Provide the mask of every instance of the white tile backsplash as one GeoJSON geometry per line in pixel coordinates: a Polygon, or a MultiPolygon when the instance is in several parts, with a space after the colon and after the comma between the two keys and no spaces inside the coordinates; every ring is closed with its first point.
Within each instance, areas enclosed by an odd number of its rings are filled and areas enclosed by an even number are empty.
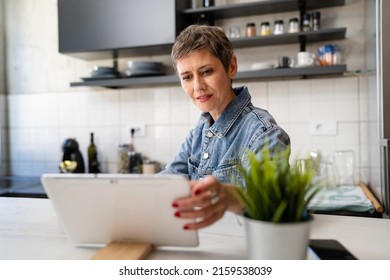
{"type": "MultiPolygon", "coordinates": [[[[116,172],[117,145],[129,141],[128,123],[141,122],[146,125],[146,136],[134,138],[135,147],[147,157],[166,164],[173,158],[191,127],[197,122],[200,112],[192,103],[179,85],[162,87],[113,89],[86,87],[70,87],[69,83],[89,75],[92,65],[111,65],[112,61],[85,61],[58,53],[57,38],[57,0],[21,0],[6,2],[6,33],[8,92],[6,99],[9,105],[10,165],[13,175],[39,175],[44,172],[58,172],[58,164],[62,156],[61,145],[66,138],[77,138],[85,161],[90,132],[94,132],[102,172],[116,172]]],[[[362,86],[365,76],[346,75],[342,77],[241,82],[235,82],[234,86],[247,85],[252,95],[253,104],[268,110],[291,137],[293,157],[304,155],[312,150],[321,150],[324,157],[331,159],[333,152],[338,149],[353,149],[357,156],[359,166],[367,166],[370,153],[370,143],[376,139],[372,133],[375,118],[375,99],[363,92],[362,86]],[[310,135],[310,124],[311,120],[332,120],[338,123],[338,135],[310,135]]],[[[322,9],[323,27],[347,27],[347,39],[335,42],[343,47],[343,59],[351,70],[361,69],[363,65],[363,23],[364,13],[363,0],[347,1],[347,7],[322,9]]],[[[270,61],[276,63],[277,56],[284,55],[294,57],[298,50],[297,44],[243,49],[236,49],[240,70],[249,70],[253,62],[270,61]]],[[[245,25],[247,21],[261,22],[258,16],[218,21],[227,30],[230,25],[245,25]]],[[[271,14],[266,18],[273,22],[277,17],[290,18],[298,13],[271,14]]],[[[326,42],[308,44],[308,51],[315,52],[318,46],[326,42]]],[[[169,55],[152,58],[169,63],[169,55]]],[[[131,58],[119,60],[119,64],[122,69],[131,58]]],[[[0,88],[0,105],[3,102],[0,88]]],[[[0,50],[4,43],[0,40],[0,50]]],[[[242,1],[228,1],[234,3],[242,1]]]]}

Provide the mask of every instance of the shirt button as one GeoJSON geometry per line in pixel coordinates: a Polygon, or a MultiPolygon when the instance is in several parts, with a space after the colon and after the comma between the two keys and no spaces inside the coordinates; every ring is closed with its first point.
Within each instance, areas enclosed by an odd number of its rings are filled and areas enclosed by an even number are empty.
{"type": "Polygon", "coordinates": [[[203,154],[203,158],[206,159],[208,159],[210,156],[207,152],[203,154]]]}
{"type": "Polygon", "coordinates": [[[213,133],[209,131],[207,133],[207,137],[211,138],[212,136],[213,138],[213,133]]]}

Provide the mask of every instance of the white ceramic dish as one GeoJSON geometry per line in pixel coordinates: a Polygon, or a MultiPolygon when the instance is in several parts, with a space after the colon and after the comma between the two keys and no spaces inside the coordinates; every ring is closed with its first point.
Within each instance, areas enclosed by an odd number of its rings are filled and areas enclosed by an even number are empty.
{"type": "Polygon", "coordinates": [[[251,65],[251,70],[257,70],[272,69],[274,68],[274,64],[266,62],[261,62],[259,63],[255,63],[251,65]]]}

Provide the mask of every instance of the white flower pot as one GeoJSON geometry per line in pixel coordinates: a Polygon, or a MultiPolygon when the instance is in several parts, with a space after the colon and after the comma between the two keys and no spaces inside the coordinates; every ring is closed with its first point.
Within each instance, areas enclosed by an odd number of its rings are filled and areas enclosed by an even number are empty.
{"type": "Polygon", "coordinates": [[[309,241],[310,225],[313,218],[311,217],[306,221],[290,223],[274,223],[255,220],[244,216],[244,220],[246,233],[247,253],[249,259],[274,260],[293,260],[306,259],[307,250],[309,241]]]}

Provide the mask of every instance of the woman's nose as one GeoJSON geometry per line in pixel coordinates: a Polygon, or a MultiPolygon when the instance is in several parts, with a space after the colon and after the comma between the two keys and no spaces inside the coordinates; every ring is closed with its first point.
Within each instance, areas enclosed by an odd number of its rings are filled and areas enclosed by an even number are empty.
{"type": "Polygon", "coordinates": [[[201,77],[195,77],[194,80],[194,90],[204,90],[206,89],[206,85],[204,79],[201,77]]]}

